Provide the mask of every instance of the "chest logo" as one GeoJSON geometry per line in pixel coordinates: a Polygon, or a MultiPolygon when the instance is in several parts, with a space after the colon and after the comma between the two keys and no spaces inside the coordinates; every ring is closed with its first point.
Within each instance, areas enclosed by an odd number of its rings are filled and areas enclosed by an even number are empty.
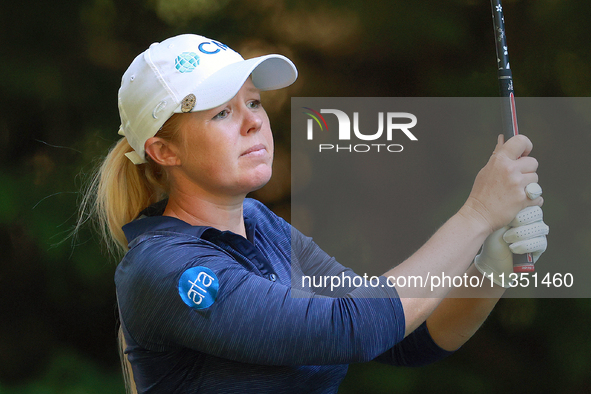
{"type": "Polygon", "coordinates": [[[198,266],[187,269],[180,277],[178,286],[179,294],[184,303],[193,309],[200,310],[210,307],[215,301],[217,297],[219,286],[219,281],[215,274],[207,267],[198,266]]]}

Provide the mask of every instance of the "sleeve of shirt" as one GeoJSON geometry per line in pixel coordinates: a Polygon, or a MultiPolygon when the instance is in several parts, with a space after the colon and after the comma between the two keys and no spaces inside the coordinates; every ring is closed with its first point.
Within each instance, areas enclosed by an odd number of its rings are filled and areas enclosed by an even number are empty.
{"type": "MultiPolygon", "coordinates": [[[[440,348],[433,340],[429,333],[425,322],[400,342],[374,360],[382,363],[399,366],[420,366],[429,364],[444,358],[453,353],[440,348]]],[[[337,262],[316,245],[311,238],[305,236],[295,229],[292,229],[292,244],[294,252],[303,271],[308,275],[324,276],[325,275],[336,276],[340,278],[354,277],[359,276],[350,269],[343,266],[337,262]]],[[[343,285],[342,280],[339,286],[333,288],[327,287],[311,289],[318,294],[334,297],[343,297],[355,287],[343,285]]]]}
{"type": "Polygon", "coordinates": [[[156,352],[186,347],[212,355],[242,362],[270,365],[307,365],[342,364],[372,360],[403,339],[405,327],[404,314],[395,290],[385,285],[385,277],[377,287],[365,286],[352,290],[344,298],[310,297],[293,297],[289,286],[263,278],[247,270],[221,250],[180,237],[155,237],[148,242],[143,242],[133,248],[119,266],[116,278],[118,295],[122,317],[131,335],[138,344],[156,352]],[[190,267],[205,267],[212,271],[219,288],[215,301],[206,309],[191,308],[179,295],[179,278],[190,267]]]}
{"type": "MultiPolygon", "coordinates": [[[[331,297],[344,297],[356,288],[355,283],[361,283],[359,279],[354,281],[353,278],[359,277],[354,271],[340,264],[336,260],[321,249],[311,238],[304,235],[295,228],[291,227],[292,265],[292,284],[297,288],[301,288],[319,295],[331,297]],[[296,272],[301,271],[301,275],[311,279],[305,282],[296,272]],[[323,284],[320,286],[310,286],[304,287],[303,284],[312,284],[314,283],[323,284]],[[331,278],[331,280],[326,281],[322,278],[331,278]]],[[[391,288],[392,296],[398,298],[398,294],[394,288],[391,288]]]]}
{"type": "Polygon", "coordinates": [[[375,361],[391,365],[400,366],[417,367],[433,363],[442,359],[454,353],[453,351],[447,351],[438,346],[433,340],[428,331],[425,321],[417,329],[410,334],[402,341],[375,359],[375,361]]]}

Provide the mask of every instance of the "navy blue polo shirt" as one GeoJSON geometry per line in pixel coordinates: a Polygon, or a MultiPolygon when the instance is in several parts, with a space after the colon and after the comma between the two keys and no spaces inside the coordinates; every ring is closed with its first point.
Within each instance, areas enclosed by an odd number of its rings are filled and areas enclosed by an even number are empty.
{"type": "Polygon", "coordinates": [[[424,324],[404,339],[405,321],[402,306],[395,289],[386,284],[386,277],[380,277],[380,286],[341,286],[336,289],[303,287],[301,277],[306,276],[334,276],[355,278],[356,274],[338,263],[319,248],[311,239],[303,235],[256,200],[245,199],[244,214],[247,237],[209,227],[192,226],[178,219],[162,215],[166,200],[151,207],[138,219],[122,227],[129,242],[129,250],[117,268],[115,277],[121,322],[127,345],[126,353],[132,366],[138,393],[336,393],[350,363],[374,360],[395,365],[417,366],[432,362],[449,355],[433,342],[424,324]]]}

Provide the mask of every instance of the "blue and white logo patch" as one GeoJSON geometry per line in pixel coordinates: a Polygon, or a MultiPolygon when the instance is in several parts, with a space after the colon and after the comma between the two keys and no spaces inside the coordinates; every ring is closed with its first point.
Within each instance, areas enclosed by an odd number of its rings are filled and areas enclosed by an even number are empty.
{"type": "Polygon", "coordinates": [[[181,276],[178,286],[179,293],[184,303],[190,307],[199,310],[207,308],[211,306],[215,302],[219,287],[219,281],[215,274],[209,268],[198,266],[186,270],[181,276]]]}
{"type": "Polygon", "coordinates": [[[182,73],[188,73],[193,71],[199,64],[199,57],[196,53],[192,52],[182,52],[175,60],[175,66],[178,71],[182,73]]]}

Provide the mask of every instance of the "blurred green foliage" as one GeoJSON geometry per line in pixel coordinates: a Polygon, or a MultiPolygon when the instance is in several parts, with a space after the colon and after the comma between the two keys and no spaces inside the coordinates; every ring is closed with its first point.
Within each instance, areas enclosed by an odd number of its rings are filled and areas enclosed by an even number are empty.
{"type": "MultiPolygon", "coordinates": [[[[267,101],[279,151],[289,156],[289,96],[495,96],[497,92],[492,26],[489,1],[461,0],[441,1],[277,0],[246,1],[218,0],[105,0],[51,1],[32,0],[27,2],[5,2],[0,17],[1,60],[0,65],[0,248],[2,252],[0,279],[0,393],[74,393],[123,392],[116,349],[116,311],[113,278],[116,262],[104,252],[90,229],[85,229],[74,242],[67,237],[75,221],[80,188],[95,163],[118,138],[117,91],[121,76],[131,60],[151,43],[179,33],[194,32],[220,40],[249,57],[264,52],[280,52],[294,59],[301,73],[297,83],[267,101]]],[[[341,393],[408,393],[431,392],[483,393],[591,393],[591,342],[588,338],[591,307],[589,300],[539,300],[502,300],[480,332],[454,356],[435,365],[417,369],[391,368],[372,363],[352,366],[341,393]]],[[[591,90],[590,2],[582,0],[505,0],[505,12],[511,60],[518,96],[588,96],[591,90]]],[[[547,194],[547,220],[552,230],[548,262],[559,264],[561,258],[572,258],[588,265],[591,252],[589,160],[589,135],[569,135],[569,130],[557,130],[558,135],[533,138],[543,160],[540,172],[547,194]]],[[[437,147],[456,154],[464,169],[454,184],[464,193],[476,171],[486,150],[476,137],[461,147],[437,147]]],[[[283,179],[275,179],[256,196],[289,219],[289,188],[283,179]]],[[[460,199],[452,197],[433,210],[433,218],[420,229],[428,234],[460,199]]],[[[289,160],[278,156],[281,178],[289,177],[289,160]]],[[[442,166],[436,154],[426,166],[442,166]]]]}

